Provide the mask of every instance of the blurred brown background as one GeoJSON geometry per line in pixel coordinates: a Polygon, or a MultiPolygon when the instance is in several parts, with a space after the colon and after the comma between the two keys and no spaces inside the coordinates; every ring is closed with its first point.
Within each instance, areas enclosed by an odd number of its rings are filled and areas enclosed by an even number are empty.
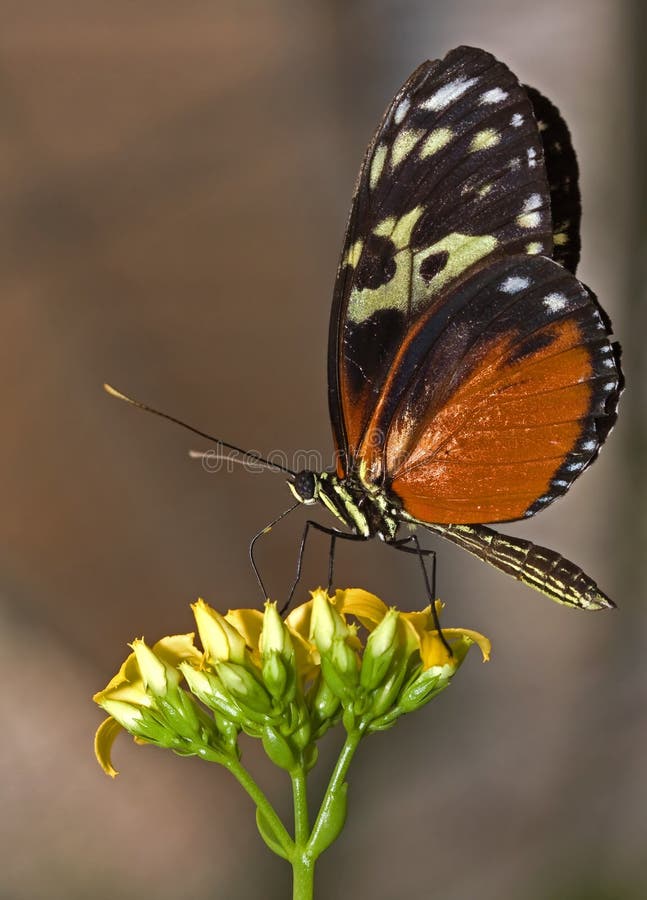
{"type": "MultiPolygon", "coordinates": [[[[581,277],[595,288],[623,340],[628,381],[620,422],[600,460],[563,501],[514,531],[558,549],[584,566],[621,605],[619,613],[583,615],[560,608],[449,547],[441,546],[439,588],[448,605],[447,622],[485,630],[495,643],[494,661],[486,668],[471,658],[452,690],[423,712],[365,745],[351,774],[351,813],[345,836],[319,863],[319,896],[393,898],[412,895],[453,900],[634,900],[647,896],[647,779],[644,413],[645,255],[645,24],[641,0],[393,2],[156,2],[4,2],[0,3],[0,181],[3,268],[0,379],[3,406],[1,555],[3,768],[0,896],[8,900],[153,897],[284,898],[290,894],[288,867],[268,852],[255,832],[251,804],[224,771],[120,740],[114,757],[123,774],[113,783],[96,767],[90,742],[101,716],[89,698],[116,671],[130,639],[190,630],[189,602],[200,593],[221,609],[260,602],[245,554],[249,537],[290,502],[282,477],[235,472],[210,475],[186,456],[192,435],[108,399],[100,389],[104,379],[227,440],[262,451],[331,450],[325,383],[326,336],[332,284],[356,170],[378,117],[401,81],[421,62],[463,42],[487,47],[557,102],[571,126],[580,159],[585,207],[581,277]]],[[[362,585],[405,607],[423,602],[412,561],[376,544],[339,547],[337,583],[362,585]]],[[[292,576],[302,512],[267,537],[259,555],[272,592],[280,597],[292,576]]],[[[288,815],[286,781],[248,744],[246,758],[288,815]]],[[[303,586],[315,587],[325,576],[325,540],[313,537],[303,586]]],[[[329,740],[312,791],[315,796],[336,749],[329,740]]]]}

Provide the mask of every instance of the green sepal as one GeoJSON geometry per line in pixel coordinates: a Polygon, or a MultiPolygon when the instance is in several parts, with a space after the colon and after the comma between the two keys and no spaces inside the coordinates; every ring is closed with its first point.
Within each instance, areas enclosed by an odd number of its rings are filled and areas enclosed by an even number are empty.
{"type": "Polygon", "coordinates": [[[399,699],[398,704],[404,712],[411,712],[426,704],[429,700],[449,685],[449,678],[440,674],[431,677],[425,678],[424,674],[418,678],[403,691],[399,699]]]}
{"type": "Polygon", "coordinates": [[[308,849],[314,860],[319,857],[338,837],[344,826],[347,813],[347,797],[348,787],[347,783],[343,783],[332,795],[327,795],[318,818],[310,840],[308,844],[308,849]]]}
{"type": "Polygon", "coordinates": [[[396,708],[388,713],[372,721],[367,728],[367,733],[373,733],[379,731],[385,731],[392,727],[400,716],[405,713],[402,709],[396,708]]]}
{"type": "Polygon", "coordinates": [[[280,733],[270,726],[266,726],[262,734],[262,741],[265,752],[272,762],[279,767],[289,772],[295,768],[297,761],[293,751],[288,742],[280,733]]]}
{"type": "Polygon", "coordinates": [[[321,669],[324,680],[330,689],[342,703],[350,703],[354,698],[355,694],[353,682],[348,680],[342,675],[338,671],[327,656],[321,656],[321,669]]]}
{"type": "Polygon", "coordinates": [[[240,752],[237,741],[240,727],[234,724],[228,717],[214,711],[213,715],[216,726],[221,737],[228,749],[238,757],[240,752]]]}
{"type": "Polygon", "coordinates": [[[221,662],[218,666],[218,674],[225,688],[236,702],[245,716],[249,715],[253,720],[257,717],[253,714],[260,715],[271,713],[271,702],[269,694],[257,678],[245,667],[237,663],[221,662]]]}
{"type": "Polygon", "coordinates": [[[291,740],[298,749],[301,750],[305,749],[310,743],[312,739],[312,727],[308,719],[306,719],[301,726],[296,729],[291,735],[291,740]]]}
{"type": "Polygon", "coordinates": [[[285,664],[278,651],[273,651],[263,660],[262,671],[264,685],[273,697],[278,700],[285,695],[288,679],[288,675],[285,664]]]}
{"type": "Polygon", "coordinates": [[[337,713],[340,703],[339,697],[328,684],[321,674],[320,674],[314,690],[311,706],[314,715],[317,721],[322,722],[332,718],[337,713]]]}
{"type": "Polygon", "coordinates": [[[169,726],[176,734],[184,738],[192,739],[200,732],[200,725],[198,708],[190,695],[177,688],[166,696],[157,698],[157,707],[169,726]]]}
{"type": "Polygon", "coordinates": [[[286,848],[280,838],[276,833],[262,810],[257,806],[256,813],[256,822],[258,830],[263,840],[272,852],[281,857],[289,861],[291,853],[291,848],[286,848]]]}
{"type": "Polygon", "coordinates": [[[368,637],[362,660],[360,675],[360,684],[368,691],[378,688],[385,678],[391,665],[398,646],[397,638],[398,620],[398,613],[394,610],[390,610],[382,621],[368,637]]]}
{"type": "Polygon", "coordinates": [[[313,743],[304,749],[302,756],[304,767],[307,773],[313,768],[317,761],[318,757],[318,749],[317,744],[313,743]]]}
{"type": "Polygon", "coordinates": [[[396,700],[401,689],[406,674],[408,661],[404,655],[399,659],[386,680],[381,686],[374,691],[371,697],[370,709],[373,716],[379,717],[386,713],[396,700]]]}

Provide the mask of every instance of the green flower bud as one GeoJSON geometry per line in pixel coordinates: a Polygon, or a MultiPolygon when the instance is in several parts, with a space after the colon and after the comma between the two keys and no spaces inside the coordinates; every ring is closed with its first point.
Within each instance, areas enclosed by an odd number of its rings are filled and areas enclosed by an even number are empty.
{"type": "Polygon", "coordinates": [[[288,741],[275,729],[270,726],[266,726],[262,734],[262,740],[263,746],[267,755],[275,765],[287,771],[293,770],[297,763],[296,757],[288,741]]]}
{"type": "Polygon", "coordinates": [[[300,750],[304,750],[309,745],[312,738],[312,727],[308,719],[303,724],[292,733],[291,738],[292,743],[300,750]]]}
{"type": "Polygon", "coordinates": [[[351,676],[347,677],[344,673],[339,670],[327,656],[322,656],[321,661],[321,671],[324,679],[330,689],[339,699],[345,705],[351,703],[355,698],[357,679],[355,672],[355,679],[351,676]]]}
{"type": "Polygon", "coordinates": [[[292,657],[294,650],[289,631],[278,612],[275,603],[267,601],[265,605],[265,611],[263,619],[263,627],[260,642],[263,658],[277,652],[283,659],[287,661],[292,657]]]}
{"type": "Polygon", "coordinates": [[[314,694],[311,704],[312,711],[316,719],[320,721],[324,721],[333,718],[339,709],[340,701],[339,697],[332,689],[322,676],[320,676],[314,694]]]}
{"type": "Polygon", "coordinates": [[[272,707],[270,697],[265,689],[246,667],[233,663],[221,662],[218,666],[218,674],[225,688],[244,711],[248,710],[262,714],[269,714],[272,707]]]}
{"type": "Polygon", "coordinates": [[[454,666],[447,665],[440,667],[433,667],[423,672],[406,687],[399,698],[398,705],[405,712],[411,712],[426,704],[434,696],[448,686],[452,676],[456,670],[454,666]]]}
{"type": "Polygon", "coordinates": [[[328,653],[335,639],[345,639],[352,634],[341,615],[336,610],[325,592],[319,590],[313,593],[313,601],[311,617],[310,633],[311,637],[321,654],[328,653]]]}
{"type": "Polygon", "coordinates": [[[271,694],[275,699],[279,699],[284,695],[288,680],[288,674],[285,664],[278,651],[274,651],[266,656],[264,652],[264,659],[262,669],[263,680],[266,687],[271,694]]]}
{"type": "Polygon", "coordinates": [[[368,638],[363,656],[361,669],[360,684],[368,690],[373,690],[380,684],[385,677],[399,644],[398,639],[398,624],[399,614],[397,610],[390,609],[368,638]]]}
{"type": "Polygon", "coordinates": [[[328,655],[331,663],[339,674],[350,686],[354,687],[358,684],[359,676],[358,658],[356,653],[347,645],[345,638],[336,638],[333,643],[328,655]]]}
{"type": "Polygon", "coordinates": [[[191,692],[210,709],[222,715],[235,724],[241,721],[241,713],[239,708],[225,691],[219,677],[207,671],[196,669],[186,661],[179,666],[191,692]]]}
{"type": "Polygon", "coordinates": [[[371,694],[370,701],[370,710],[371,716],[380,717],[396,702],[406,675],[408,661],[403,654],[400,658],[396,657],[392,662],[391,670],[380,686],[371,694]]]}

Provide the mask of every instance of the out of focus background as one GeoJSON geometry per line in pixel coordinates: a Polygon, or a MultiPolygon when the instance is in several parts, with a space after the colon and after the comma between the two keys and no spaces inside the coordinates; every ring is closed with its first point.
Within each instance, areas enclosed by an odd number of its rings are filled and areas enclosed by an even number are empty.
{"type": "MultiPolygon", "coordinates": [[[[392,731],[366,742],[351,774],[351,815],[344,837],[319,862],[318,896],[392,898],[412,895],[449,900],[637,900],[647,895],[647,668],[645,412],[647,308],[645,258],[645,17],[641,0],[335,2],[127,2],[3,0],[0,4],[0,195],[2,246],[0,389],[2,400],[0,555],[3,763],[0,884],[2,900],[75,900],[79,898],[284,898],[290,894],[289,867],[268,852],[256,834],[251,804],[224,770],[121,740],[114,750],[120,778],[111,782],[92,759],[92,736],[103,715],[90,702],[125,657],[127,640],[191,630],[189,603],[200,594],[222,610],[261,602],[247,560],[247,540],[291,501],[281,476],[242,471],[208,474],[186,451],[203,445],[186,432],[109,399],[100,388],[105,380],[230,441],[263,452],[332,451],[324,377],[330,297],[354,179],[375,124],[397,87],[419,63],[464,42],[488,48],[557,102],[571,127],[580,162],[584,203],[582,277],[599,294],[624,345],[628,387],[617,427],[600,459],[566,497],[534,520],[508,530],[555,548],[582,565],[619,604],[618,613],[580,614],[561,608],[446,545],[440,545],[439,584],[448,623],[480,629],[493,638],[494,656],[487,668],[471,657],[450,692],[392,731]]],[[[392,604],[423,604],[416,565],[377,543],[339,547],[337,583],[367,587],[392,604]]],[[[296,513],[266,538],[258,556],[274,597],[283,597],[292,575],[304,513],[296,513]]],[[[245,757],[288,817],[287,783],[248,742],[245,757]]],[[[314,535],[307,558],[303,592],[325,579],[326,541],[314,535]]],[[[338,749],[333,738],[323,743],[315,796],[338,749]]]]}

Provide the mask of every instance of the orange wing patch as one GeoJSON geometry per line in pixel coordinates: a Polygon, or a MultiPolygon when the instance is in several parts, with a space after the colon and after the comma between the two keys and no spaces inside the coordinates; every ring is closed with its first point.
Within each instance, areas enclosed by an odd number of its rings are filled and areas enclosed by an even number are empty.
{"type": "Polygon", "coordinates": [[[405,509],[412,517],[435,523],[495,522],[522,518],[535,500],[548,492],[552,479],[577,445],[591,406],[593,369],[590,350],[583,345],[580,330],[574,322],[558,322],[543,330],[547,342],[534,352],[516,361],[514,343],[508,336],[493,344],[469,380],[460,384],[446,404],[426,418],[412,452],[407,452],[399,437],[406,433],[406,423],[395,422],[387,447],[387,468],[395,474],[390,488],[402,501],[405,509]]]}

